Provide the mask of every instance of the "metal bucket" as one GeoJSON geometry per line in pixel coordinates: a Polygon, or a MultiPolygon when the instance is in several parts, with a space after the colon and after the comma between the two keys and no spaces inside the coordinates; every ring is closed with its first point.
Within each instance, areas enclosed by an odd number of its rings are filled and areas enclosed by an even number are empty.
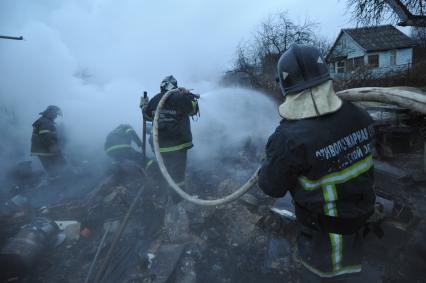
{"type": "Polygon", "coordinates": [[[45,251],[48,248],[56,241],[56,237],[58,230],[56,223],[46,218],[37,218],[29,224],[23,226],[19,232],[13,237],[8,240],[0,253],[0,263],[2,269],[0,278],[4,279],[13,276],[18,276],[32,269],[40,257],[45,251]]]}

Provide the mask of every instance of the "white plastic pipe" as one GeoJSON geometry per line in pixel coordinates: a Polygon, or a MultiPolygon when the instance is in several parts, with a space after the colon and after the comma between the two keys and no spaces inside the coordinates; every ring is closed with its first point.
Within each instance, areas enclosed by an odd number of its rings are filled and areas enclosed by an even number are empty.
{"type": "Polygon", "coordinates": [[[222,198],[209,200],[200,199],[196,196],[189,195],[178,186],[170,175],[167,170],[160,152],[158,137],[158,122],[160,115],[160,113],[164,106],[165,101],[167,100],[169,96],[178,91],[177,89],[166,92],[159,102],[156,110],[153,122],[153,138],[154,150],[158,165],[163,175],[167,182],[172,188],[175,192],[179,194],[182,198],[190,202],[198,205],[209,206],[213,206],[222,205],[233,201],[237,199],[247,192],[247,191],[257,183],[258,168],[254,173],[244,185],[243,185],[237,190],[231,194],[222,198]]]}
{"type": "Polygon", "coordinates": [[[426,95],[419,90],[415,91],[406,88],[386,87],[365,87],[361,88],[354,88],[341,91],[335,93],[340,97],[345,100],[354,101],[372,101],[391,104],[395,104],[402,107],[425,114],[426,114],[426,95]]]}

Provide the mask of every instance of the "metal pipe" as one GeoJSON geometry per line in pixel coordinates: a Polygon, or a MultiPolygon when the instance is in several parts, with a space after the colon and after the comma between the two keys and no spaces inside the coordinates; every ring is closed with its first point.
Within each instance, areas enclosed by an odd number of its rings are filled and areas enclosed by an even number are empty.
{"type": "Polygon", "coordinates": [[[103,263],[95,278],[94,282],[96,283],[101,282],[102,279],[105,272],[107,268],[113,252],[125,228],[126,227],[131,214],[133,213],[134,208],[135,208],[138,201],[142,194],[144,186],[142,186],[139,190],[132,203],[127,213],[124,218],[122,223],[119,229],[114,236],[114,238],[103,263]]]}
{"type": "MultiPolygon", "coordinates": [[[[142,142],[143,160],[144,164],[143,162],[144,167],[146,163],[146,138],[147,132],[146,128],[147,124],[146,119],[144,113],[144,109],[141,107],[142,112],[143,124],[142,142]]],[[[148,96],[146,91],[144,91],[143,95],[143,99],[146,100],[148,99],[148,96]]]]}
{"type": "Polygon", "coordinates": [[[86,278],[84,282],[87,283],[89,282],[93,269],[98,258],[103,245],[109,232],[111,226],[109,223],[106,228],[106,230],[102,238],[98,247],[94,258],[89,269],[89,271],[86,278]]]}
{"type": "Polygon", "coordinates": [[[20,37],[6,36],[0,35],[0,39],[4,39],[17,40],[23,40],[23,38],[21,35],[20,37]]]}

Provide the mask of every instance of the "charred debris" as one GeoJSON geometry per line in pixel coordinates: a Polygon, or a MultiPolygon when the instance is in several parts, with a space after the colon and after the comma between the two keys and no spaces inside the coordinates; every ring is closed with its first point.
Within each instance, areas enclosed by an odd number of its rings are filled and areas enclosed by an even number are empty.
{"type": "MultiPolygon", "coordinates": [[[[295,240],[294,207],[289,197],[277,201],[266,197],[255,188],[235,202],[219,207],[201,207],[182,201],[172,205],[167,197],[167,185],[159,180],[149,181],[135,164],[125,163],[112,167],[103,174],[90,174],[90,166],[80,171],[77,178],[66,179],[47,182],[43,173],[34,171],[29,162],[22,162],[12,169],[3,183],[0,211],[1,271],[1,282],[283,282],[300,282],[299,269],[295,240]],[[117,179],[117,171],[127,173],[122,177],[117,179]]],[[[362,104],[375,119],[377,136],[375,165],[378,200],[377,205],[383,213],[382,226],[385,234],[380,239],[373,233],[368,233],[365,262],[367,282],[421,282],[424,278],[424,266],[426,262],[426,245],[424,241],[426,225],[425,172],[425,151],[426,121],[425,116],[402,108],[374,103],[362,104]]],[[[248,139],[232,157],[220,158],[207,164],[189,164],[187,179],[187,191],[203,198],[227,195],[247,179],[256,168],[263,153],[263,143],[248,139]]]]}

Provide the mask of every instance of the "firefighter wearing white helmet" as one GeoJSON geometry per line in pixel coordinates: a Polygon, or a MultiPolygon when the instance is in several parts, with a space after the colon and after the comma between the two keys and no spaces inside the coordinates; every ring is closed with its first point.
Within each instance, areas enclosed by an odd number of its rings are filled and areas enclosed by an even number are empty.
{"type": "Polygon", "coordinates": [[[363,110],[349,102],[343,101],[335,94],[327,66],[317,47],[294,45],[282,55],[278,63],[278,72],[281,89],[286,99],[279,109],[282,120],[268,141],[266,148],[266,157],[259,173],[259,186],[268,195],[278,198],[290,192],[296,207],[296,215],[299,225],[297,242],[305,277],[313,277],[306,282],[321,282],[331,279],[352,276],[360,273],[363,241],[362,232],[374,210],[375,199],[372,152],[372,144],[374,133],[370,116],[363,110]]]}

